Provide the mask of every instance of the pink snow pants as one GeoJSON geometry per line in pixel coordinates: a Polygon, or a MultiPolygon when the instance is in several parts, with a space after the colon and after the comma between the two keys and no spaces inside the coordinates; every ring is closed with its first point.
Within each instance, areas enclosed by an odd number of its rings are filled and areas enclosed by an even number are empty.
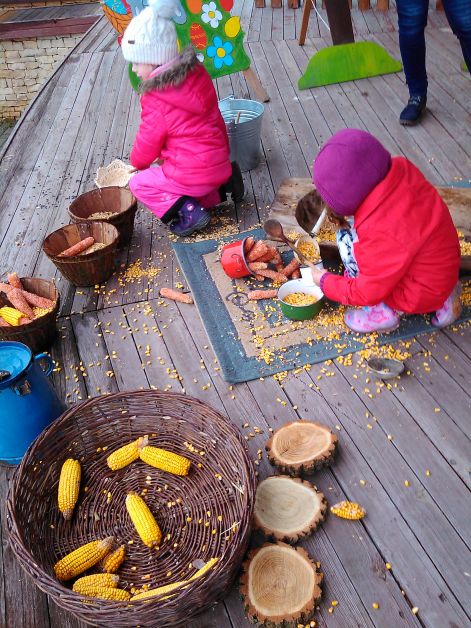
{"type": "Polygon", "coordinates": [[[138,200],[144,204],[156,217],[161,218],[181,196],[189,196],[195,199],[205,208],[211,208],[221,202],[219,192],[212,187],[206,184],[194,185],[183,185],[166,177],[161,167],[151,167],[132,176],[129,183],[130,190],[138,200]]]}

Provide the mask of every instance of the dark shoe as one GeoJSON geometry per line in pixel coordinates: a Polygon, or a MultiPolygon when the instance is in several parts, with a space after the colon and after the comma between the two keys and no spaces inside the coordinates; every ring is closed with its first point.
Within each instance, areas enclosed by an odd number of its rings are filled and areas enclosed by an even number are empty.
{"type": "Polygon", "coordinates": [[[221,197],[221,202],[226,202],[228,194],[230,193],[232,197],[232,201],[235,203],[240,203],[244,198],[245,192],[242,174],[237,161],[231,162],[232,170],[231,176],[227,182],[218,189],[221,197]]]}
{"type": "Polygon", "coordinates": [[[210,213],[204,208],[194,199],[190,197],[182,197],[180,200],[181,204],[178,210],[178,216],[169,229],[176,235],[180,237],[187,236],[206,227],[210,221],[210,213]]]}
{"type": "Polygon", "coordinates": [[[417,124],[421,118],[426,108],[427,98],[426,94],[423,96],[414,96],[410,97],[407,106],[403,110],[400,115],[399,121],[401,125],[411,126],[417,124]]]}

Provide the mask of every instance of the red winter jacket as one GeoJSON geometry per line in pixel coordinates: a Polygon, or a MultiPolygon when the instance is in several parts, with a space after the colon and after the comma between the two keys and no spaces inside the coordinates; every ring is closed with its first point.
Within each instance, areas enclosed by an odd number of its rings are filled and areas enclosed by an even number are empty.
{"type": "Polygon", "coordinates": [[[359,306],[372,305],[383,302],[395,310],[410,314],[431,312],[441,307],[458,280],[460,253],[458,238],[449,210],[435,189],[412,163],[403,157],[394,157],[389,173],[371,192],[356,211],[353,224],[358,236],[353,248],[359,271],[357,278],[348,278],[328,273],[322,277],[321,288],[328,298],[341,303],[359,306]]]}
{"type": "Polygon", "coordinates": [[[217,96],[209,74],[197,59],[193,48],[189,47],[184,50],[176,62],[157,70],[151,77],[142,83],[141,111],[141,121],[130,157],[131,165],[140,170],[147,168],[158,158],[164,161],[162,168],[165,175],[170,179],[183,184],[209,185],[216,189],[228,180],[232,172],[229,156],[230,152],[225,124],[218,107],[217,96]]]}

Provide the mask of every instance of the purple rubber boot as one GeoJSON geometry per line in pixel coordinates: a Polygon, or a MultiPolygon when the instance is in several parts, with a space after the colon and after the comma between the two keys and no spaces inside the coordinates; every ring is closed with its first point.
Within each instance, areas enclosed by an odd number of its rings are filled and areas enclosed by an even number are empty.
{"type": "Polygon", "coordinates": [[[179,202],[178,215],[174,222],[171,224],[170,229],[174,234],[180,237],[187,236],[206,227],[210,221],[210,213],[204,208],[194,199],[190,197],[182,197],[179,202]]]}
{"type": "Polygon", "coordinates": [[[449,297],[446,300],[444,304],[440,309],[436,311],[435,315],[432,319],[432,325],[438,328],[445,327],[455,322],[460,317],[462,310],[461,296],[462,290],[461,283],[458,281],[449,297]]]}
{"type": "Polygon", "coordinates": [[[345,323],[353,331],[360,333],[379,332],[383,333],[395,330],[400,325],[400,317],[395,311],[384,303],[382,303],[372,306],[367,306],[359,309],[353,308],[347,309],[344,316],[345,323]]]}

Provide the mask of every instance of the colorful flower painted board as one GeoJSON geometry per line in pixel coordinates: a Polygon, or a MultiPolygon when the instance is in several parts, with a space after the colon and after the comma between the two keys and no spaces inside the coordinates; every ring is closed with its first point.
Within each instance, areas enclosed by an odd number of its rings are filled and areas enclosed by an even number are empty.
{"type": "MultiPolygon", "coordinates": [[[[211,0],[205,4],[200,0],[177,0],[177,8],[174,18],[179,42],[181,49],[191,44],[196,48],[198,58],[202,61],[212,78],[216,78],[248,69],[251,61],[245,51],[243,43],[244,36],[239,17],[230,15],[234,0],[211,0]]],[[[146,0],[104,0],[103,7],[105,14],[117,32],[121,35],[129,22],[132,15],[137,15],[147,4],[146,0]]]]}

